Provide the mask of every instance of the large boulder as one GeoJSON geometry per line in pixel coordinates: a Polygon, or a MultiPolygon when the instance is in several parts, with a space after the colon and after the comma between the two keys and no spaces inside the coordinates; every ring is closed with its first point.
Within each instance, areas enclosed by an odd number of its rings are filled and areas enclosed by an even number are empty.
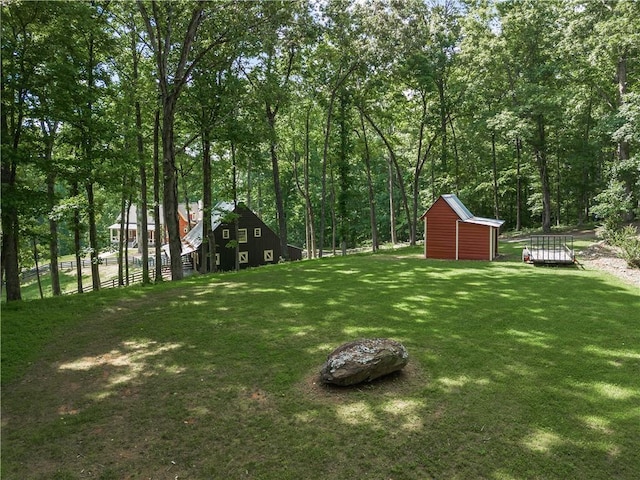
{"type": "Polygon", "coordinates": [[[400,343],[390,339],[380,338],[356,340],[342,345],[329,354],[326,361],[321,370],[320,375],[322,382],[343,386],[353,385],[361,382],[370,381],[401,369],[408,363],[409,356],[405,347],[400,343]]]}

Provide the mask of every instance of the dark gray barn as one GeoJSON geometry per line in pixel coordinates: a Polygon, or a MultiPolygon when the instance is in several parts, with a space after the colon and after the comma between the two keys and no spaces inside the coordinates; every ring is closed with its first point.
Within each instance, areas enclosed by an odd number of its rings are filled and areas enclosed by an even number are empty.
{"type": "MultiPolygon", "coordinates": [[[[219,270],[225,271],[235,269],[235,242],[237,239],[239,268],[243,268],[278,263],[283,256],[278,235],[269,228],[256,214],[240,202],[235,206],[230,202],[220,202],[214,207],[211,218],[211,227],[214,234],[216,246],[216,263],[219,270]],[[237,235],[234,219],[237,215],[237,235]]],[[[198,268],[202,261],[202,222],[199,222],[182,240],[182,255],[191,257],[194,267],[198,268]]],[[[289,260],[302,260],[302,249],[294,246],[288,246],[289,260]]]]}

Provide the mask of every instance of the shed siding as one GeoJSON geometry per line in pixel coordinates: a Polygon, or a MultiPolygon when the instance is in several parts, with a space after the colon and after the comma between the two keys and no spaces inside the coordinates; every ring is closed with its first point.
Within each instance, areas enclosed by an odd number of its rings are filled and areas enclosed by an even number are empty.
{"type": "Polygon", "coordinates": [[[456,223],[458,219],[457,215],[441,196],[429,210],[425,217],[427,238],[425,244],[425,258],[450,259],[456,259],[456,223]]]}
{"type": "Polygon", "coordinates": [[[446,195],[438,198],[421,218],[425,223],[425,258],[473,260],[492,260],[497,256],[499,227],[503,222],[499,220],[495,221],[478,217],[473,217],[455,195],[446,195]]]}
{"type": "Polygon", "coordinates": [[[476,224],[459,222],[459,259],[472,260],[491,260],[490,255],[491,247],[490,243],[491,227],[476,224]]]}

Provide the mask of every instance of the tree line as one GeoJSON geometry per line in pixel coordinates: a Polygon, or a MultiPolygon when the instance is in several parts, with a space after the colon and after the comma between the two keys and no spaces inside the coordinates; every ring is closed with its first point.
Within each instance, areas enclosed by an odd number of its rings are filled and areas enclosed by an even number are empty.
{"type": "Polygon", "coordinates": [[[99,289],[99,253],[109,245],[105,227],[121,212],[123,230],[129,205],[136,204],[140,213],[143,275],[149,282],[148,257],[162,253],[148,251],[147,211],[168,229],[172,279],[182,278],[177,204],[197,200],[203,201],[203,254],[213,256],[216,248],[210,226],[211,210],[218,200],[242,200],[274,228],[286,253],[288,242],[306,246],[310,257],[347,248],[402,240],[415,244],[420,235],[419,216],[442,193],[456,193],[475,214],[505,219],[508,229],[541,228],[547,233],[554,225],[586,223],[597,216],[612,228],[638,214],[640,195],[640,95],[638,80],[640,41],[640,2],[629,0],[465,0],[191,1],[91,1],[3,2],[2,9],[2,277],[7,301],[20,299],[19,271],[40,254],[50,260],[53,295],[60,294],[57,260],[60,254],[91,255],[93,289],[99,289]]]}

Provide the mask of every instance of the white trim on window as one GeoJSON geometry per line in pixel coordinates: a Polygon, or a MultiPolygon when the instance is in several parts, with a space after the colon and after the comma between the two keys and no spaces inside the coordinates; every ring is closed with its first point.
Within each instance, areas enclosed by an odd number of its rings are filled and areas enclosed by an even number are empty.
{"type": "Polygon", "coordinates": [[[249,258],[248,251],[240,251],[239,254],[239,263],[241,264],[245,264],[249,262],[248,258],[248,256],[249,258]]]}
{"type": "Polygon", "coordinates": [[[220,264],[220,253],[216,253],[215,256],[216,266],[219,266],[220,264]]]}
{"type": "Polygon", "coordinates": [[[223,229],[222,232],[222,238],[225,239],[229,239],[230,237],[230,230],[228,229],[223,229]]]}
{"type": "Polygon", "coordinates": [[[273,257],[274,255],[273,250],[264,250],[264,261],[267,262],[271,262],[273,261],[273,257]]]}
{"type": "Polygon", "coordinates": [[[248,241],[248,236],[247,229],[245,228],[243,229],[238,229],[238,243],[247,243],[248,241]]]}
{"type": "Polygon", "coordinates": [[[254,227],[254,237],[256,238],[260,238],[261,236],[261,229],[260,227],[256,227],[255,229],[254,227]]]}

